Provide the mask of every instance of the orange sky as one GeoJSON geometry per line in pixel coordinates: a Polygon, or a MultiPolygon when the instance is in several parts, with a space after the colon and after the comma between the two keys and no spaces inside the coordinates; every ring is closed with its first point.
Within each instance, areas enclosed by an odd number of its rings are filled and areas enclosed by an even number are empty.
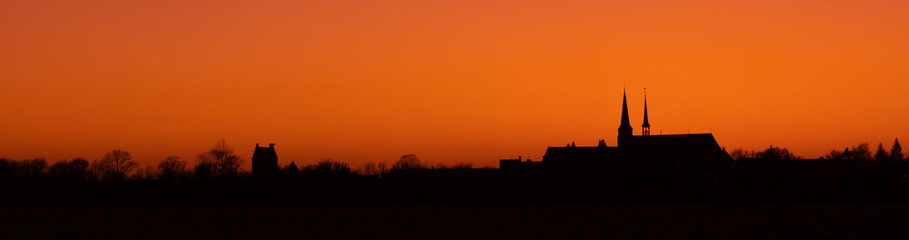
{"type": "Polygon", "coordinates": [[[143,165],[156,164],[170,154],[192,160],[223,137],[248,161],[255,143],[276,142],[281,165],[294,161],[299,165],[330,158],[359,166],[368,161],[394,161],[403,154],[414,153],[427,163],[473,162],[477,166],[496,166],[499,158],[523,156],[539,161],[547,146],[561,146],[574,140],[579,145],[595,145],[599,138],[615,146],[623,85],[627,85],[632,124],[640,134],[643,87],[647,86],[651,121],[655,133],[713,132],[722,147],[754,149],[781,145],[806,158],[863,142],[884,142],[888,147],[896,136],[909,141],[907,101],[909,74],[909,1],[568,1],[177,1],[29,1],[0,1],[0,157],[15,158],[46,157],[50,162],[77,157],[97,159],[116,147],[128,151],[143,165]]]}

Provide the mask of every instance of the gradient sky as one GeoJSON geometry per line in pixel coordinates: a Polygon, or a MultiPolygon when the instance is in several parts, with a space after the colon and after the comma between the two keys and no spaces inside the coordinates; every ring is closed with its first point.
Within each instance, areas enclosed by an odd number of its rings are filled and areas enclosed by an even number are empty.
{"type": "Polygon", "coordinates": [[[223,138],[248,162],[255,143],[275,142],[281,164],[306,164],[326,158],[351,163],[355,168],[372,161],[392,162],[411,152],[430,164],[472,162],[477,166],[497,166],[497,159],[523,156],[539,161],[547,146],[562,146],[574,140],[579,145],[595,145],[600,138],[615,146],[623,86],[627,86],[634,133],[640,134],[643,90],[646,86],[653,133],[713,132],[722,147],[752,149],[783,146],[803,157],[815,157],[863,142],[891,144],[896,137],[909,141],[909,99],[909,1],[637,1],[342,1],[165,1],[0,1],[0,157],[18,159],[45,156],[50,162],[77,157],[100,159],[104,153],[117,148],[129,151],[141,165],[153,165],[172,154],[191,160],[223,138]]]}

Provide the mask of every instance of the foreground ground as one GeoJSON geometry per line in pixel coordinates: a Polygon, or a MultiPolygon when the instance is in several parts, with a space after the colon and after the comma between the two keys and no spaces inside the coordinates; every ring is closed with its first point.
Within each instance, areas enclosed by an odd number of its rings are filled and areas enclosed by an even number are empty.
{"type": "Polygon", "coordinates": [[[498,205],[492,204],[448,205],[210,205],[205,204],[92,206],[88,205],[0,205],[0,239],[478,239],[759,239],[909,239],[909,204],[739,204],[595,204],[589,205],[551,204],[498,205]]]}

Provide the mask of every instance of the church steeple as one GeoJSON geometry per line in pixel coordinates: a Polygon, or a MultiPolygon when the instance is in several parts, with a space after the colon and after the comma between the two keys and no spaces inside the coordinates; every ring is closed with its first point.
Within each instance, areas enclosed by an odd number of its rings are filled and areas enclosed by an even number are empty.
{"type": "Polygon", "coordinates": [[[619,134],[618,135],[618,145],[621,146],[632,136],[633,130],[630,124],[627,103],[627,97],[624,91],[623,92],[622,114],[620,127],[618,129],[619,134]]]}
{"type": "Polygon", "coordinates": [[[651,135],[650,126],[648,118],[647,104],[646,95],[646,89],[645,87],[644,102],[644,113],[642,129],[642,134],[643,136],[647,136],[651,135]]]}

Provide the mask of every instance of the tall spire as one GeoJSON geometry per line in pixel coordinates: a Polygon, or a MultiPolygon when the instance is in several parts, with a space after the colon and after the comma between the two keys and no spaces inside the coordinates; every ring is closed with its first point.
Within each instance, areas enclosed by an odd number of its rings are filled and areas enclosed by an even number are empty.
{"type": "Polygon", "coordinates": [[[618,129],[619,132],[618,137],[618,141],[619,145],[623,145],[629,137],[631,137],[633,133],[633,130],[630,124],[627,102],[627,97],[623,89],[622,114],[620,127],[618,129]]]}
{"type": "Polygon", "coordinates": [[[650,134],[650,126],[648,116],[647,106],[646,93],[646,87],[644,90],[644,113],[642,129],[642,135],[647,136],[651,135],[650,134]]]}
{"type": "Polygon", "coordinates": [[[623,90],[622,116],[621,117],[620,129],[624,127],[630,127],[629,112],[628,113],[627,99],[626,95],[623,90]]]}

